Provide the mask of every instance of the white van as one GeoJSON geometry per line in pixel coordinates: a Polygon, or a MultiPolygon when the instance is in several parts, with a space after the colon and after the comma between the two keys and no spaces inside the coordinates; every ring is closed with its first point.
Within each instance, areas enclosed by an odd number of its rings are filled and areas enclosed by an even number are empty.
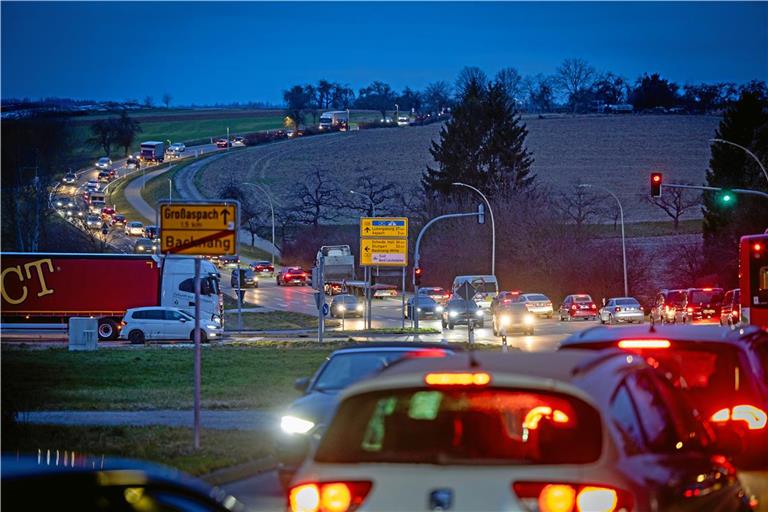
{"type": "Polygon", "coordinates": [[[465,282],[469,282],[477,291],[474,300],[480,308],[487,313],[490,307],[491,301],[499,294],[498,282],[495,275],[468,275],[464,276],[456,276],[453,283],[452,289],[453,293],[465,282]]]}

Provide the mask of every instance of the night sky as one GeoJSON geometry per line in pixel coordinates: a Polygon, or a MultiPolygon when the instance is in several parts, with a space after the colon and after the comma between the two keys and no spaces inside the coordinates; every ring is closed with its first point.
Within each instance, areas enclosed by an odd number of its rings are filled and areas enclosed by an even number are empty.
{"type": "Polygon", "coordinates": [[[408,85],[420,89],[433,80],[453,80],[464,65],[474,65],[493,75],[500,67],[515,66],[522,74],[551,73],[564,58],[583,57],[600,71],[612,71],[633,80],[644,72],[657,72],[681,84],[688,83],[768,79],[768,3],[211,3],[31,3],[2,2],[2,98],[55,96],[101,100],[153,97],[157,103],[165,91],[174,96],[173,104],[262,101],[280,102],[283,90],[296,83],[314,82],[322,78],[349,84],[355,91],[373,80],[383,80],[399,90],[408,85]]]}

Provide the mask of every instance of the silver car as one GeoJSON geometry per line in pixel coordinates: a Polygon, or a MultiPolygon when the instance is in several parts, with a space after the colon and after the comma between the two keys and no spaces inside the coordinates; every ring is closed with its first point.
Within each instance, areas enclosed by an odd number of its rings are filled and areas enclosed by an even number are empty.
{"type": "Polygon", "coordinates": [[[635,322],[640,323],[644,323],[645,314],[642,307],[636,299],[632,297],[621,297],[617,298],[609,298],[599,312],[599,319],[602,324],[608,323],[613,324],[620,322],[631,323],[635,322]]]}

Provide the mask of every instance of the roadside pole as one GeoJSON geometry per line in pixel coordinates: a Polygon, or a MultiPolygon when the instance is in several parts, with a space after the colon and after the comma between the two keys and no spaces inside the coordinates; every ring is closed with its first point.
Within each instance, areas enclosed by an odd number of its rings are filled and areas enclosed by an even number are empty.
{"type": "Polygon", "coordinates": [[[237,285],[238,309],[238,332],[242,332],[242,303],[243,295],[241,289],[241,278],[240,263],[238,259],[238,261],[236,270],[237,274],[237,285]]]}
{"type": "Polygon", "coordinates": [[[201,265],[200,256],[194,257],[194,282],[195,300],[194,343],[195,347],[194,362],[194,449],[200,449],[200,427],[201,405],[201,348],[200,323],[201,279],[200,281],[201,265]]]}
{"type": "Polygon", "coordinates": [[[406,271],[404,266],[402,269],[402,292],[401,294],[402,298],[401,302],[402,306],[401,310],[402,322],[402,329],[405,329],[405,315],[406,301],[405,297],[406,289],[405,291],[406,285],[406,271]]]}
{"type": "Polygon", "coordinates": [[[324,314],[325,302],[324,279],[324,257],[321,253],[317,267],[318,275],[317,280],[318,284],[318,288],[315,293],[317,298],[316,302],[318,310],[318,340],[321,344],[324,340],[324,314]]]}

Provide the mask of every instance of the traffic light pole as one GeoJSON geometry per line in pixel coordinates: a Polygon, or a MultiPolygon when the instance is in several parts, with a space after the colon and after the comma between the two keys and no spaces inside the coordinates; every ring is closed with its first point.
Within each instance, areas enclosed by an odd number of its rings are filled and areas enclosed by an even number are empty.
{"type": "MultiPolygon", "coordinates": [[[[484,211],[480,208],[478,212],[465,213],[449,214],[442,215],[430,220],[420,231],[417,237],[414,253],[414,269],[419,268],[420,262],[420,244],[424,234],[430,226],[438,221],[453,218],[470,217],[475,216],[479,217],[484,215],[484,211]]],[[[419,287],[416,282],[415,270],[412,277],[412,282],[414,289],[414,306],[413,308],[414,330],[419,329],[419,317],[417,304],[418,302],[418,291],[419,287]]]]}
{"type": "Polygon", "coordinates": [[[667,184],[665,183],[661,185],[661,189],[667,188],[688,189],[720,192],[725,191],[742,194],[753,195],[768,199],[768,193],[756,190],[732,188],[726,188],[702,186],[675,184],[667,184]]]}

